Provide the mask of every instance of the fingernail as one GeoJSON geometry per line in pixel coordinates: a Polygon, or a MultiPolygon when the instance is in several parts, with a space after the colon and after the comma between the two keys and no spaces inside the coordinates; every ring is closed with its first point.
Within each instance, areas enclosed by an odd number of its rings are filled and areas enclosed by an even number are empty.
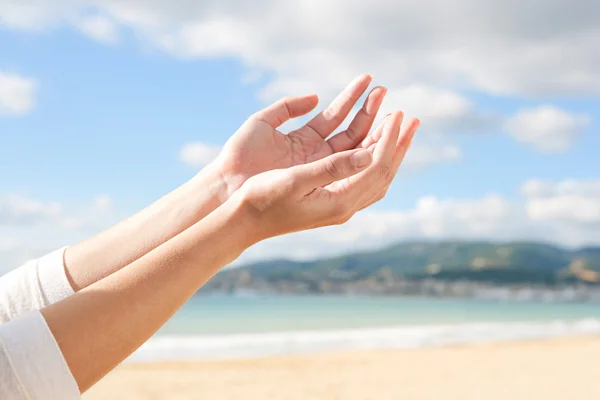
{"type": "Polygon", "coordinates": [[[360,150],[352,155],[351,158],[351,163],[357,168],[363,168],[367,166],[371,163],[372,159],[371,154],[368,150],[360,150]]]}

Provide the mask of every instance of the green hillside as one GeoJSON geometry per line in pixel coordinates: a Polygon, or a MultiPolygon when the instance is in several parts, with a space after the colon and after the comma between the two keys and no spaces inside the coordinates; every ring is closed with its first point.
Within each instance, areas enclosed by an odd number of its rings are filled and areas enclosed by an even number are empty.
{"type": "Polygon", "coordinates": [[[208,284],[208,288],[217,289],[243,287],[250,287],[300,283],[310,288],[322,287],[328,283],[335,284],[369,280],[417,280],[427,278],[442,280],[465,280],[505,284],[523,283],[538,284],[585,281],[594,283],[600,281],[600,248],[592,247],[573,250],[542,243],[524,242],[500,243],[456,241],[440,242],[403,242],[374,251],[363,252],[307,262],[297,262],[286,260],[267,261],[221,272],[208,284]]]}

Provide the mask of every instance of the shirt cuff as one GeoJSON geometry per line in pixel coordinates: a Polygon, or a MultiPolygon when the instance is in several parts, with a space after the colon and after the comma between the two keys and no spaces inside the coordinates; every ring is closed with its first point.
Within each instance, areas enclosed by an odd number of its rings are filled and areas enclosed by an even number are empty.
{"type": "Polygon", "coordinates": [[[39,279],[40,291],[45,300],[46,305],[51,305],[75,293],[67,277],[64,262],[64,254],[67,248],[65,247],[39,258],[37,267],[39,279]]]}
{"type": "Polygon", "coordinates": [[[14,319],[0,326],[0,334],[15,377],[21,384],[22,389],[27,393],[28,399],[35,400],[39,399],[50,400],[75,400],[81,397],[77,384],[73,377],[57,343],[52,334],[42,314],[36,310],[14,319]]]}

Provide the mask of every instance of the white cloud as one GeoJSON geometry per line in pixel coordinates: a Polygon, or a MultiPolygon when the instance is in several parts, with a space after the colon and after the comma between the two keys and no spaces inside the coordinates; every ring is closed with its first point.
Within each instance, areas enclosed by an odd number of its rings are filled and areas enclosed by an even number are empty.
{"type": "Polygon", "coordinates": [[[107,195],[103,194],[105,195],[100,195],[96,197],[93,201],[93,204],[96,209],[101,210],[105,210],[110,209],[113,203],[113,201],[111,197],[107,195]]]}
{"type": "Polygon", "coordinates": [[[421,130],[446,133],[451,132],[463,133],[468,132],[484,132],[498,127],[500,118],[490,113],[485,113],[478,109],[474,103],[455,91],[439,89],[430,86],[413,84],[401,89],[389,89],[382,107],[382,112],[386,114],[398,109],[403,110],[407,117],[418,117],[421,121],[421,130]]]}
{"type": "Polygon", "coordinates": [[[179,160],[188,165],[195,167],[201,167],[209,164],[218,156],[221,150],[221,146],[210,145],[198,142],[186,144],[180,149],[179,160]]]}
{"type": "Polygon", "coordinates": [[[532,179],[524,183],[521,189],[521,193],[525,196],[531,198],[541,197],[545,198],[562,195],[575,194],[590,197],[600,197],[600,181],[596,179],[581,180],[569,179],[556,182],[547,180],[532,179]]]}
{"type": "Polygon", "coordinates": [[[463,88],[492,93],[539,96],[600,93],[600,45],[597,39],[600,29],[597,20],[600,4],[595,0],[529,0],[525,6],[521,1],[511,0],[500,3],[494,0],[426,0],[418,2],[383,0],[373,4],[358,0],[341,0],[289,2],[259,0],[245,4],[232,0],[210,0],[201,2],[144,0],[125,2],[114,0],[58,0],[51,2],[36,0],[0,3],[0,22],[15,29],[41,29],[61,23],[69,23],[93,9],[135,33],[144,44],[184,57],[210,58],[226,56],[236,57],[254,71],[267,71],[273,79],[263,94],[268,98],[323,87],[337,89],[357,73],[368,71],[392,87],[405,87],[416,82],[436,87],[463,88]]]}
{"type": "MultiPolygon", "coordinates": [[[[239,259],[238,264],[254,260],[281,257],[307,259],[357,250],[377,248],[396,241],[420,239],[456,239],[501,241],[524,240],[540,240],[567,246],[600,245],[600,180],[567,180],[558,182],[534,180],[524,183],[521,189],[522,198],[513,200],[494,193],[474,198],[441,198],[434,196],[423,196],[410,208],[384,211],[364,210],[346,224],[274,238],[252,247],[239,259]]],[[[21,197],[19,205],[15,206],[17,197],[4,196],[0,206],[0,270],[15,266],[26,260],[65,245],[78,242],[117,222],[117,216],[110,210],[101,209],[109,202],[104,195],[94,199],[89,206],[73,208],[21,197]]]]}
{"type": "Polygon", "coordinates": [[[36,223],[57,217],[59,216],[62,210],[60,204],[56,203],[44,203],[40,201],[23,196],[10,194],[12,195],[0,195],[0,225],[19,225],[36,223]]]}
{"type": "Polygon", "coordinates": [[[107,195],[100,195],[93,199],[90,203],[77,207],[69,206],[56,202],[48,202],[18,194],[0,194],[0,228],[5,227],[10,227],[14,228],[23,227],[27,228],[46,225],[65,227],[91,227],[103,225],[102,217],[104,212],[111,212],[113,200],[107,195]]]}
{"type": "Polygon", "coordinates": [[[583,181],[569,180],[558,182],[532,180],[523,186],[522,191],[528,198],[526,209],[528,215],[532,220],[539,221],[561,222],[567,224],[600,226],[600,180],[593,180],[583,181]]]}
{"type": "Polygon", "coordinates": [[[5,272],[28,260],[60,247],[78,242],[117,222],[117,215],[111,208],[112,199],[105,195],[98,196],[88,204],[76,206],[44,201],[27,196],[12,194],[0,195],[0,275],[5,272]]]}
{"type": "Polygon", "coordinates": [[[32,79],[27,78],[0,70],[0,116],[5,115],[24,115],[33,109],[35,104],[35,95],[36,83],[32,79]]]}
{"type": "Polygon", "coordinates": [[[506,122],[506,130],[518,141],[531,146],[542,152],[552,153],[565,151],[569,149],[586,126],[590,125],[591,119],[588,115],[573,114],[553,106],[541,106],[536,108],[523,110],[518,112],[506,122]]]}
{"type": "MultiPolygon", "coordinates": [[[[317,92],[325,99],[330,98],[358,73],[371,72],[377,81],[391,88],[383,109],[401,108],[422,119],[421,131],[448,132],[499,131],[503,120],[492,111],[482,110],[461,93],[479,93],[541,98],[600,93],[600,50],[598,16],[600,5],[596,0],[529,0],[526,6],[516,0],[499,3],[494,0],[426,0],[418,2],[382,0],[373,5],[359,0],[341,0],[289,2],[260,0],[245,4],[232,0],[209,0],[200,2],[144,0],[125,2],[114,0],[56,0],[51,3],[39,0],[0,3],[0,22],[12,29],[38,30],[71,23],[101,41],[116,41],[117,29],[130,30],[146,50],[164,51],[178,57],[211,59],[221,57],[236,58],[244,64],[251,75],[270,77],[258,95],[263,101],[271,101],[283,95],[317,92]]],[[[516,116],[506,125],[517,139],[546,152],[561,151],[572,144],[584,120],[552,108],[542,108],[535,113],[530,110],[516,116]]]]}
{"type": "Polygon", "coordinates": [[[93,16],[80,18],[75,23],[76,27],[80,29],[84,34],[100,42],[107,44],[114,44],[118,42],[118,29],[114,22],[108,18],[102,15],[95,15],[93,16]]]}
{"type": "Polygon", "coordinates": [[[402,164],[402,170],[421,171],[433,165],[441,163],[454,163],[459,162],[462,158],[462,151],[457,146],[451,145],[438,146],[422,145],[416,144],[411,147],[407,154],[405,159],[402,164]]]}
{"type": "Polygon", "coordinates": [[[512,200],[496,194],[491,194],[476,198],[443,199],[435,196],[425,196],[417,200],[413,207],[403,210],[375,211],[366,210],[356,215],[346,225],[323,228],[317,230],[297,233],[268,240],[248,250],[238,262],[242,263],[265,258],[291,257],[297,259],[310,259],[327,255],[380,247],[400,240],[429,239],[457,239],[502,241],[525,240],[538,240],[568,246],[600,245],[600,180],[579,181],[567,180],[558,182],[531,180],[522,186],[522,199],[512,200]]]}

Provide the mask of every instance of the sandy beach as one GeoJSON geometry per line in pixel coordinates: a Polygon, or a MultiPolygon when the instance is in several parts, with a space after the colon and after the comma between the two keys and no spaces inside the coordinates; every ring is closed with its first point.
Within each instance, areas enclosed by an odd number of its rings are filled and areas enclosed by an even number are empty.
{"type": "Polygon", "coordinates": [[[479,399],[545,399],[600,399],[600,337],[578,337],[562,339],[484,344],[410,350],[385,350],[270,357],[266,358],[241,360],[129,364],[121,366],[85,394],[84,400],[126,399],[130,400],[153,399],[209,399],[214,400],[253,399],[346,399],[350,400],[367,399],[387,400],[412,399],[479,399]]]}

